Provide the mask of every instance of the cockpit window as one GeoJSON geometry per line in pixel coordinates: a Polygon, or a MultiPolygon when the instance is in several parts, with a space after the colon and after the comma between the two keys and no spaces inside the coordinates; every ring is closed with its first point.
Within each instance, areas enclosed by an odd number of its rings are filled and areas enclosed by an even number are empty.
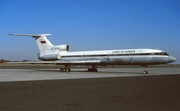
{"type": "Polygon", "coordinates": [[[164,52],[163,51],[164,55],[170,55],[168,53],[164,52]]]}
{"type": "Polygon", "coordinates": [[[170,55],[165,52],[162,52],[160,53],[154,53],[154,55],[170,55]]]}

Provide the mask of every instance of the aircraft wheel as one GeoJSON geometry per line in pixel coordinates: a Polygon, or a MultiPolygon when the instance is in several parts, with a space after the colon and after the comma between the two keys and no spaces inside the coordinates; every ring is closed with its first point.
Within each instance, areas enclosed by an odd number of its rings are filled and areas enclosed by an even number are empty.
{"type": "Polygon", "coordinates": [[[63,72],[67,71],[63,68],[62,71],[63,72]]]}
{"type": "Polygon", "coordinates": [[[66,72],[70,72],[72,70],[68,68],[67,70],[66,68],[66,72]]]}
{"type": "Polygon", "coordinates": [[[93,69],[93,72],[98,72],[98,70],[97,69],[93,69]]]}
{"type": "Polygon", "coordinates": [[[146,70],[143,71],[144,74],[148,74],[148,71],[146,70]]]}
{"type": "Polygon", "coordinates": [[[68,72],[71,72],[71,69],[68,69],[68,72]]]}
{"type": "Polygon", "coordinates": [[[68,69],[64,68],[62,68],[61,67],[60,72],[70,72],[72,70],[68,68],[66,68],[68,69]]]}

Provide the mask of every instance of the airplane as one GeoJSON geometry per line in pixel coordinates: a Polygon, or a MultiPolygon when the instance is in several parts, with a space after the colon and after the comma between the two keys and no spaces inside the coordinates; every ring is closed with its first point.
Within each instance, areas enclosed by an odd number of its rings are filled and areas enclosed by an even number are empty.
{"type": "Polygon", "coordinates": [[[53,45],[46,37],[52,35],[50,34],[10,34],[8,35],[15,36],[27,36],[31,37],[35,39],[37,44],[40,51],[40,53],[38,53],[38,59],[42,61],[36,62],[24,62],[22,63],[43,64],[48,64],[52,63],[58,65],[62,65],[66,66],[64,68],[60,68],[60,72],[70,72],[71,70],[71,66],[74,65],[85,65],[92,66],[92,68],[88,68],[88,70],[86,71],[93,72],[98,72],[97,67],[101,65],[140,65],[144,67],[145,67],[143,73],[147,74],[148,72],[148,68],[147,70],[148,65],[152,65],[165,64],[170,63],[176,61],[176,58],[170,55],[164,51],[163,50],[153,49],[126,49],[106,50],[86,51],[69,51],[70,47],[66,44],[62,45],[53,45]]]}

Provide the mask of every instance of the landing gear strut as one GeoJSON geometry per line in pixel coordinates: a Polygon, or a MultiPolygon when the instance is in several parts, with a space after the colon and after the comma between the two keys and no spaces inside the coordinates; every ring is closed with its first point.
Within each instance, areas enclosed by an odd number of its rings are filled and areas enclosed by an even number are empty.
{"type": "Polygon", "coordinates": [[[65,68],[60,68],[60,72],[70,72],[70,70],[71,72],[70,65],[65,65],[65,68]]]}
{"type": "Polygon", "coordinates": [[[144,74],[148,74],[148,70],[146,65],[145,67],[144,65],[145,69],[143,72],[144,74]]]}
{"type": "Polygon", "coordinates": [[[92,68],[88,68],[88,70],[86,71],[91,72],[98,72],[97,67],[99,66],[95,65],[92,65],[92,68]]]}

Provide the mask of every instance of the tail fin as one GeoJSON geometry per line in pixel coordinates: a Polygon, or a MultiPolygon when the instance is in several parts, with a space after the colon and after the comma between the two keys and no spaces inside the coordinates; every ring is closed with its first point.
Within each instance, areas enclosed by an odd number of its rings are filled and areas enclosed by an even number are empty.
{"type": "Polygon", "coordinates": [[[33,38],[35,38],[36,41],[39,49],[41,53],[42,52],[46,52],[50,51],[53,46],[50,41],[46,38],[46,36],[50,36],[52,34],[10,34],[8,35],[15,36],[29,36],[33,38]]]}

